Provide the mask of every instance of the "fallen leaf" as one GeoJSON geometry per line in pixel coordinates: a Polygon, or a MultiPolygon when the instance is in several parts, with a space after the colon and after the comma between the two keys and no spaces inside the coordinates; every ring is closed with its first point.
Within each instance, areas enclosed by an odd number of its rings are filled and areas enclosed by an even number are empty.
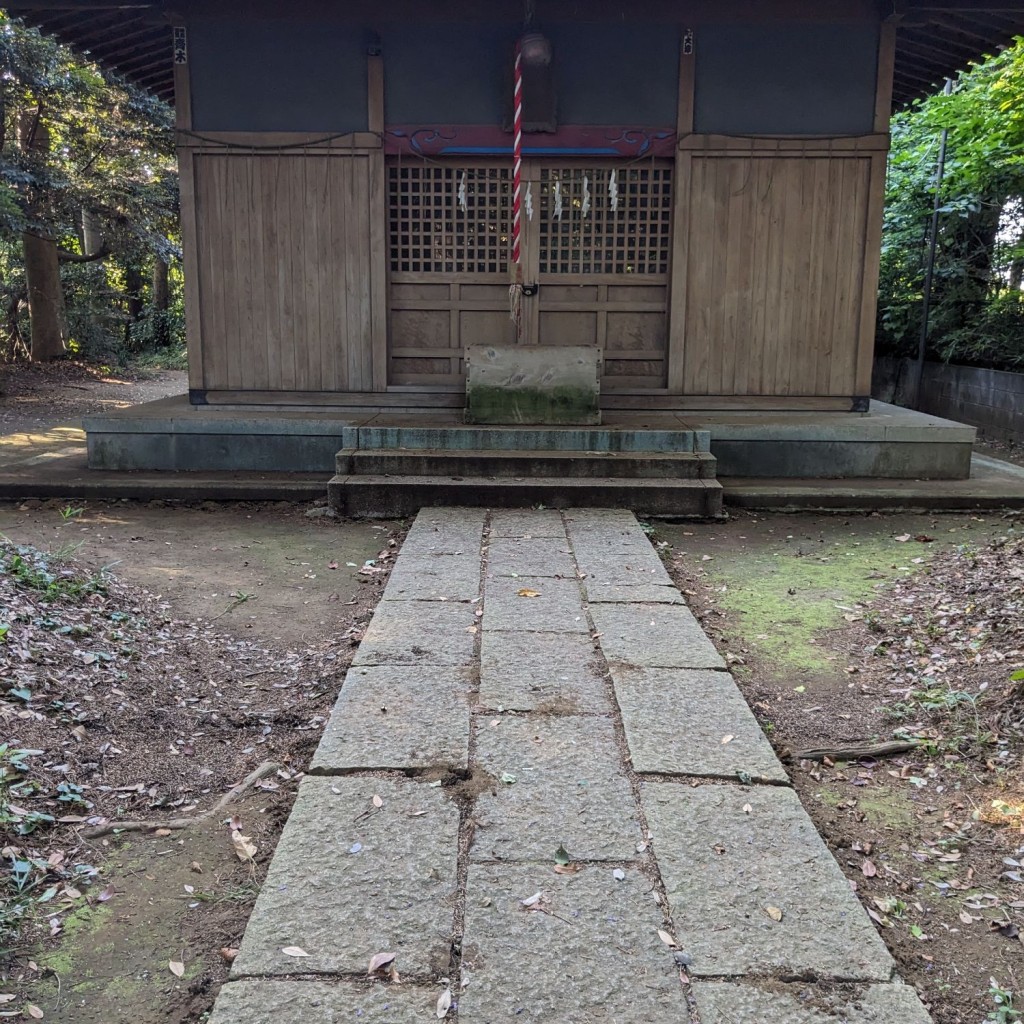
{"type": "Polygon", "coordinates": [[[517,591],[517,596],[525,598],[536,598],[541,596],[541,592],[527,588],[522,588],[517,591]]]}
{"type": "Polygon", "coordinates": [[[676,943],[670,934],[663,930],[658,929],[658,936],[665,944],[671,948],[676,948],[676,943]]]}
{"type": "Polygon", "coordinates": [[[397,956],[397,952],[380,952],[372,957],[369,963],[367,972],[368,976],[374,974],[393,964],[397,956]]]}
{"type": "Polygon", "coordinates": [[[383,806],[383,802],[382,798],[378,794],[374,794],[372,798],[372,802],[374,807],[380,808],[383,806]]]}
{"type": "Polygon", "coordinates": [[[0,1003],[4,1003],[12,1001],[17,998],[15,994],[0,993],[0,1003]]]}
{"type": "Polygon", "coordinates": [[[114,896],[116,891],[112,884],[108,884],[98,895],[97,898],[98,902],[106,902],[114,896]]]}
{"type": "Polygon", "coordinates": [[[543,898],[543,891],[539,891],[532,896],[520,901],[524,907],[533,907],[540,903],[543,898]]]}
{"type": "Polygon", "coordinates": [[[185,967],[183,963],[178,961],[168,961],[168,967],[172,974],[179,978],[184,976],[185,971],[185,967]]]}
{"type": "Polygon", "coordinates": [[[230,947],[221,947],[219,953],[223,960],[229,963],[233,962],[239,952],[238,948],[230,947]]]}
{"type": "Polygon", "coordinates": [[[172,835],[172,830],[164,828],[159,828],[154,831],[153,835],[156,837],[164,837],[172,835]]]}
{"type": "Polygon", "coordinates": [[[722,738],[721,743],[723,745],[730,743],[734,739],[734,735],[728,734],[722,738]]]}
{"type": "Polygon", "coordinates": [[[626,876],[624,871],[620,868],[613,869],[613,878],[618,881],[624,881],[626,876]]]}
{"type": "Polygon", "coordinates": [[[959,913],[959,918],[963,924],[969,925],[974,922],[975,918],[965,910],[961,910],[959,913]]]}
{"type": "Polygon", "coordinates": [[[556,865],[568,865],[571,859],[568,853],[565,849],[563,845],[560,845],[555,852],[554,856],[556,865]]]}
{"type": "Polygon", "coordinates": [[[752,813],[752,807],[749,803],[744,805],[742,809],[743,813],[748,814],[748,815],[752,813]]]}
{"type": "Polygon", "coordinates": [[[44,1019],[44,1012],[37,1006],[33,1004],[26,1004],[24,1010],[31,1018],[39,1020],[44,1019]]]}
{"type": "Polygon", "coordinates": [[[283,947],[281,952],[289,956],[299,958],[309,957],[310,955],[300,947],[294,946],[290,946],[288,947],[283,947]]]}
{"type": "Polygon", "coordinates": [[[877,876],[877,868],[871,860],[865,859],[861,865],[861,869],[864,876],[869,878],[877,876]]]}
{"type": "Polygon", "coordinates": [[[436,1008],[436,1015],[438,1019],[443,1019],[447,1014],[451,1006],[452,1000],[452,994],[450,988],[446,988],[438,998],[436,1008]]]}
{"type": "Polygon", "coordinates": [[[517,783],[517,777],[513,774],[508,772],[504,772],[500,777],[500,782],[510,785],[517,783]]]}
{"type": "Polygon", "coordinates": [[[781,922],[783,918],[783,911],[779,908],[772,906],[767,906],[765,909],[766,914],[774,921],[781,922]]]}
{"type": "Polygon", "coordinates": [[[911,535],[908,533],[894,537],[895,542],[905,543],[911,540],[911,535]]]}
{"type": "Polygon", "coordinates": [[[231,841],[235,852],[240,861],[244,862],[253,861],[257,848],[250,838],[242,835],[237,829],[232,831],[231,836],[231,841]]]}
{"type": "Polygon", "coordinates": [[[328,565],[328,570],[337,570],[339,566],[337,561],[331,561],[328,565]]]}
{"type": "Polygon", "coordinates": [[[583,867],[579,864],[555,864],[553,871],[561,875],[571,875],[579,872],[583,867]]]}

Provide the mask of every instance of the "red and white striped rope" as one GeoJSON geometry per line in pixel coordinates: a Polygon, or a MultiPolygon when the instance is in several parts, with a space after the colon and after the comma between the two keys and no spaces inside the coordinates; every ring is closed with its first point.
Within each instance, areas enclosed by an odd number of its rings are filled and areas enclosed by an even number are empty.
{"type": "Polygon", "coordinates": [[[515,52],[514,75],[514,107],[513,130],[514,137],[513,148],[514,161],[513,188],[512,261],[517,267],[521,261],[521,204],[522,140],[523,110],[522,101],[522,54],[520,45],[517,41],[515,52]]]}

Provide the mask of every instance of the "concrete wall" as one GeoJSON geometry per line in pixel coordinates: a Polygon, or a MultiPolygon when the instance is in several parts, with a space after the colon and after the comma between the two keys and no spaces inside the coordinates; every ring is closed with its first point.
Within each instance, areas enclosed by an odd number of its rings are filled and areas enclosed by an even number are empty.
{"type": "MultiPolygon", "coordinates": [[[[922,383],[921,411],[976,426],[985,435],[996,438],[1024,442],[1024,373],[1018,373],[940,363],[926,363],[922,383]]],[[[911,361],[888,358],[876,359],[873,387],[874,398],[904,404],[907,400],[907,391],[911,377],[911,361]]]]}

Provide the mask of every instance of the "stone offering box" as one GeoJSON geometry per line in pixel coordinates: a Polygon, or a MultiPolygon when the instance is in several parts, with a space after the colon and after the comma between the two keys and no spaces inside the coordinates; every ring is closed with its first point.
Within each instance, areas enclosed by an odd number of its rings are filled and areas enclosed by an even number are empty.
{"type": "Polygon", "coordinates": [[[480,345],[467,348],[466,422],[474,424],[575,425],[596,425],[601,423],[600,398],[601,355],[598,346],[500,346],[480,345]]]}

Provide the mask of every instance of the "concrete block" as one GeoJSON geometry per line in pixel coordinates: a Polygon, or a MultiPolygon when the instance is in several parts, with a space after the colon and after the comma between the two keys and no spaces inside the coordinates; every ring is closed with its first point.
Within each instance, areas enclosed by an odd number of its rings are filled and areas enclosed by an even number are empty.
{"type": "Polygon", "coordinates": [[[366,1024],[437,1024],[435,1010],[438,990],[379,982],[370,984],[346,982],[339,984],[308,980],[246,979],[228,982],[221,988],[209,1024],[303,1024],[356,1021],[366,1024]]]}
{"type": "Polygon", "coordinates": [[[812,976],[839,981],[888,981],[896,965],[794,792],[782,787],[648,783],[643,786],[642,801],[654,839],[654,847],[681,945],[694,957],[688,970],[692,978],[754,975],[771,976],[812,976]],[[781,920],[774,920],[767,908],[781,910],[781,920]]]}
{"type": "Polygon", "coordinates": [[[806,983],[785,985],[777,982],[763,988],[754,983],[696,981],[693,985],[694,999],[703,1020],[714,1022],[777,1022],[781,1024],[931,1024],[931,1018],[913,989],[901,983],[872,985],[854,990],[806,983]]]}
{"type": "Polygon", "coordinates": [[[510,711],[543,711],[554,714],[610,713],[611,707],[606,692],[602,663],[590,637],[580,633],[547,633],[485,630],[482,635],[479,702],[484,708],[510,711]]]}
{"type": "Polygon", "coordinates": [[[667,604],[648,605],[607,603],[591,605],[590,609],[604,654],[609,663],[658,668],[725,669],[725,663],[688,608],[667,604]]]}
{"type": "Polygon", "coordinates": [[[370,957],[381,951],[396,950],[398,972],[409,975],[441,975],[448,970],[456,883],[458,810],[442,791],[419,782],[366,778],[308,778],[304,780],[279,843],[231,971],[233,977],[309,974],[365,974],[370,957]],[[309,955],[298,959],[281,950],[295,945],[309,955]],[[380,795],[383,807],[374,810],[372,796],[380,795]]]}
{"type": "Polygon", "coordinates": [[[310,766],[311,774],[343,774],[358,770],[404,770],[438,768],[466,768],[470,730],[469,695],[471,686],[469,669],[449,666],[357,666],[350,669],[310,766]]]}
{"type": "Polygon", "coordinates": [[[487,578],[530,576],[575,578],[577,574],[575,563],[569,549],[568,540],[564,538],[534,538],[528,539],[492,538],[488,552],[487,569],[487,578]]]}
{"type": "Polygon", "coordinates": [[[640,832],[633,794],[625,774],[619,769],[619,756],[611,720],[598,717],[568,716],[536,719],[502,716],[497,725],[483,724],[476,733],[478,764],[495,779],[492,790],[480,794],[474,813],[477,826],[470,854],[473,860],[537,861],[553,866],[555,851],[562,845],[572,859],[622,861],[636,859],[640,832]]]}
{"type": "Polygon", "coordinates": [[[611,673],[633,766],[636,772],[715,777],[736,779],[742,774],[752,779],[788,783],[788,777],[729,672],[642,668],[612,665],[611,673]]]}
{"type": "Polygon", "coordinates": [[[468,346],[466,353],[466,422],[471,423],[512,424],[596,424],[600,422],[600,376],[601,356],[598,346],[477,346],[468,346]]]}
{"type": "Polygon", "coordinates": [[[459,1021],[463,1024],[599,1024],[685,1024],[690,1018],[671,953],[656,933],[663,924],[650,882],[636,867],[625,867],[622,881],[614,879],[611,867],[589,866],[574,875],[554,875],[550,865],[472,865],[469,872],[463,963],[463,979],[470,982],[459,998],[459,1021]],[[520,902],[542,892],[541,910],[527,910],[520,902]]]}
{"type": "Polygon", "coordinates": [[[472,662],[477,619],[474,615],[472,605],[429,601],[382,601],[378,606],[353,660],[353,665],[468,665],[472,662]]]}
{"type": "Polygon", "coordinates": [[[524,577],[519,578],[503,577],[491,577],[485,581],[483,626],[485,630],[521,630],[541,632],[589,632],[579,584],[575,579],[567,580],[548,577],[524,577]],[[520,591],[531,592],[538,596],[521,595],[520,591]]]}
{"type": "Polygon", "coordinates": [[[402,555],[392,571],[382,599],[386,601],[445,601],[466,602],[478,599],[481,589],[480,581],[481,561],[479,554],[430,554],[420,555],[408,550],[403,550],[402,555]]]}

